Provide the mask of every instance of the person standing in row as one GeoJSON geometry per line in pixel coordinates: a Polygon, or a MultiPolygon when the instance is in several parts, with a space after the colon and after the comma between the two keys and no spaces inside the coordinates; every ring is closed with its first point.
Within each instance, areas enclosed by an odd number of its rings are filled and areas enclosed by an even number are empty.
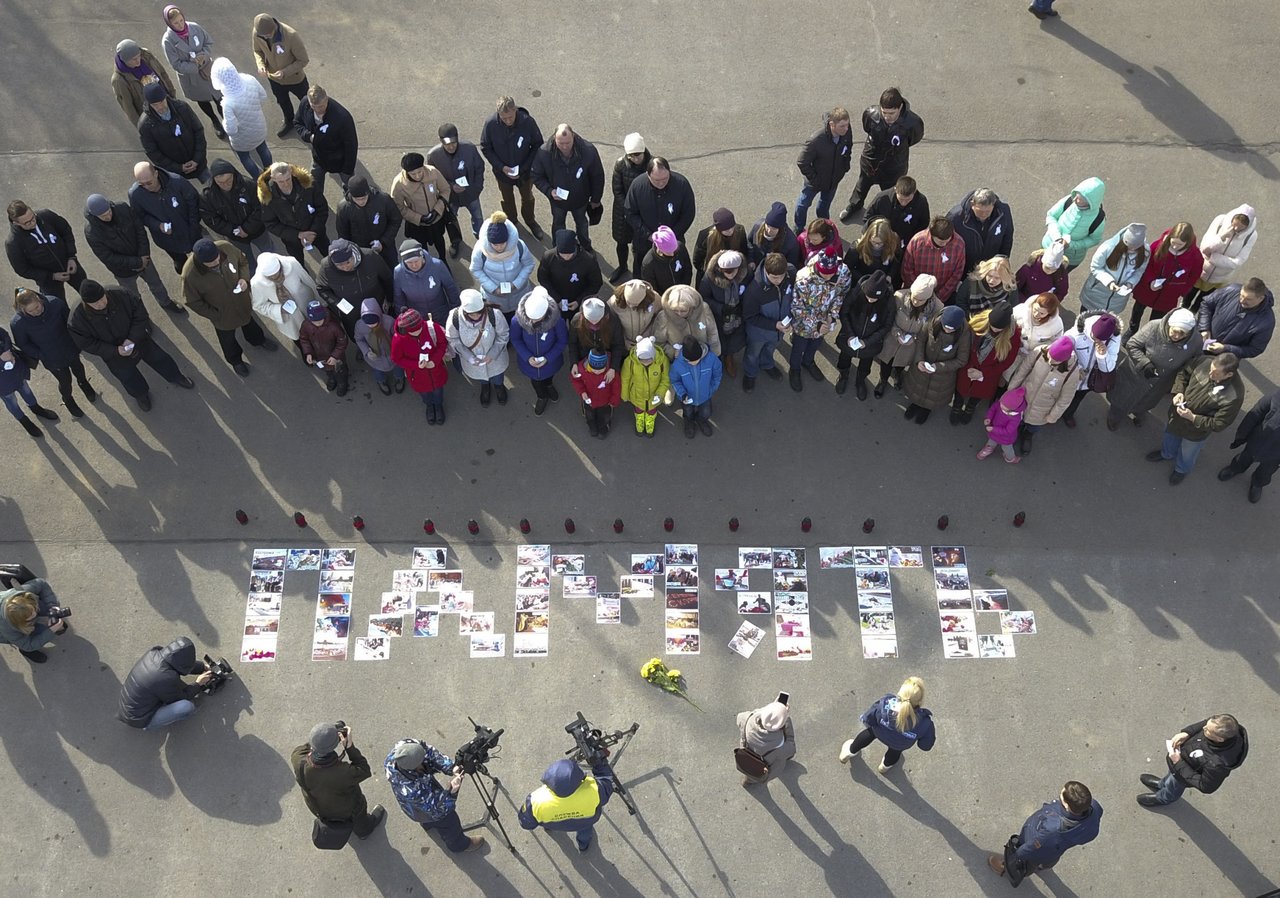
{"type": "Polygon", "coordinates": [[[417,152],[403,154],[400,169],[393,180],[390,194],[403,215],[405,236],[433,246],[439,259],[444,260],[446,250],[444,237],[447,227],[456,246],[462,237],[447,203],[453,191],[449,183],[435,167],[427,164],[423,155],[417,152]]]}
{"type": "Polygon", "coordinates": [[[792,336],[792,345],[789,360],[789,380],[791,388],[798,393],[804,389],[800,370],[807,371],[815,381],[824,382],[826,378],[816,364],[817,347],[838,322],[842,304],[850,289],[852,280],[848,267],[835,254],[823,252],[813,256],[797,276],[787,325],[792,336]]]}
{"type": "Polygon", "coordinates": [[[472,253],[470,269],[472,277],[483,292],[484,301],[493,305],[507,320],[514,311],[519,301],[532,287],[531,278],[534,268],[535,259],[525,243],[518,235],[517,229],[501,211],[491,214],[490,220],[472,253]]]}
{"type": "Polygon", "coordinates": [[[213,125],[217,139],[225,140],[228,136],[219,117],[222,109],[217,86],[211,83],[211,67],[214,60],[213,41],[201,25],[187,19],[178,5],[170,4],[164,7],[163,16],[166,26],[161,43],[167,60],[177,74],[182,93],[191,102],[197,104],[213,125]]]}
{"type": "Polygon", "coordinates": [[[306,320],[306,310],[312,301],[319,300],[315,283],[303,264],[289,256],[263,252],[258,258],[257,267],[250,281],[250,289],[253,311],[271,322],[281,336],[295,343],[305,364],[305,355],[300,344],[300,331],[306,320]]]}
{"type": "Polygon", "coordinates": [[[69,333],[79,350],[101,357],[108,368],[143,412],[152,410],[152,401],[149,386],[138,366],[144,361],[167,381],[185,389],[194,389],[194,382],[180,371],[173,357],[156,343],[151,334],[151,322],[139,296],[122,288],[104,288],[95,281],[87,280],[81,286],[81,303],[72,311],[68,326],[69,333]]]}
{"type": "Polygon", "coordinates": [[[491,397],[495,395],[500,405],[506,405],[508,392],[503,382],[503,376],[509,364],[507,349],[510,335],[507,318],[498,307],[487,303],[479,290],[468,289],[461,291],[461,305],[450,312],[445,330],[449,345],[457,355],[463,375],[474,381],[480,381],[480,403],[484,408],[490,405],[491,397]]]}
{"type": "Polygon", "coordinates": [[[244,177],[231,163],[224,159],[214,159],[209,166],[213,181],[202,192],[200,207],[201,221],[213,232],[233,245],[252,260],[264,253],[273,251],[273,245],[267,234],[260,201],[257,195],[255,182],[244,177]]]}
{"type": "Polygon", "coordinates": [[[407,239],[400,243],[399,250],[400,261],[393,273],[393,304],[396,315],[411,307],[424,318],[433,317],[437,323],[445,321],[450,311],[460,304],[460,294],[456,283],[446,264],[430,255],[417,240],[407,239]]]}
{"type": "Polygon", "coordinates": [[[963,279],[966,268],[964,241],[955,233],[953,224],[946,217],[936,216],[930,222],[928,229],[917,233],[907,245],[903,255],[902,272],[902,283],[912,284],[920,274],[931,274],[937,281],[934,294],[945,304],[950,304],[957,288],[963,279]]]}
{"type": "Polygon", "coordinates": [[[1076,781],[1068,781],[1063,787],[1057,800],[1047,803],[1025,821],[1019,834],[1011,837],[1002,855],[989,855],[987,861],[990,868],[1001,876],[1008,875],[1012,886],[1017,887],[1026,876],[1053,868],[1068,849],[1089,843],[1098,836],[1103,809],[1084,784],[1076,781]]]}
{"type": "Polygon", "coordinates": [[[1081,374],[1075,395],[1061,418],[1068,428],[1076,427],[1075,414],[1083,401],[1092,392],[1107,394],[1115,380],[1122,341],[1119,320],[1108,313],[1103,312],[1092,315],[1079,315],[1071,334],[1074,343],[1081,374]]]}
{"type": "Polygon", "coordinates": [[[1002,301],[1012,306],[1018,302],[1015,276],[1006,257],[998,256],[983,261],[962,281],[954,296],[954,304],[965,310],[970,316],[991,308],[1002,301]]]}
{"type": "Polygon", "coordinates": [[[1073,337],[1062,335],[1049,344],[1041,346],[1027,353],[1013,369],[1008,381],[1010,391],[1022,387],[1026,392],[1026,406],[1019,435],[1018,454],[1025,457],[1031,453],[1034,435],[1043,427],[1059,420],[1075,397],[1082,376],[1073,337]]]}
{"type": "Polygon", "coordinates": [[[678,284],[667,289],[662,296],[662,308],[655,329],[655,336],[670,361],[674,360],[686,338],[692,336],[717,356],[721,350],[718,331],[711,311],[698,292],[689,285],[678,284]]]}
{"type": "Polygon", "coordinates": [[[1134,304],[1126,333],[1136,332],[1142,321],[1144,311],[1150,309],[1150,319],[1156,319],[1177,307],[1193,287],[1202,269],[1202,261],[1193,227],[1187,222],[1179,222],[1165,232],[1150,245],[1148,263],[1133,291],[1134,304]]]}
{"type": "Polygon", "coordinates": [[[634,415],[636,435],[652,438],[655,431],[657,410],[660,403],[669,405],[674,397],[669,378],[669,363],[665,353],[659,351],[654,338],[647,336],[638,340],[624,361],[622,371],[621,399],[631,404],[634,415]]]}
{"type": "Polygon", "coordinates": [[[612,171],[611,188],[613,199],[611,215],[612,226],[611,230],[618,260],[618,267],[610,278],[611,283],[619,284],[633,276],[637,276],[643,260],[643,255],[634,258],[634,268],[630,267],[629,256],[635,237],[626,213],[625,202],[631,183],[645,173],[652,157],[641,134],[633,132],[625,136],[623,142],[623,155],[617,159],[612,171]]]}
{"type": "Polygon", "coordinates": [[[947,215],[965,245],[966,275],[976,269],[980,263],[998,257],[1008,259],[1013,247],[1014,225],[1010,207],[991,188],[983,187],[969,192],[947,215]]]}
{"type": "Polygon", "coordinates": [[[1021,335],[1012,322],[1012,309],[1007,301],[1001,300],[988,309],[968,317],[968,330],[973,336],[967,364],[957,373],[950,423],[956,425],[969,423],[979,403],[983,400],[992,400],[998,391],[1002,376],[1018,359],[1021,335]]]}
{"type": "Polygon", "coordinates": [[[893,187],[881,191],[866,208],[864,216],[864,226],[878,218],[886,218],[904,246],[918,233],[928,227],[930,220],[930,210],[927,198],[918,188],[916,180],[907,174],[897,180],[893,187]]]}
{"type": "Polygon", "coordinates": [[[391,309],[394,290],[392,274],[379,255],[370,250],[363,250],[348,240],[339,238],[332,243],[328,257],[322,264],[317,279],[317,286],[321,297],[337,315],[348,336],[353,338],[355,325],[360,315],[359,310],[364,298],[374,298],[383,309],[391,309]]]}
{"type": "Polygon", "coordinates": [[[41,406],[29,384],[31,370],[26,360],[15,351],[15,347],[9,334],[4,328],[0,327],[0,398],[8,410],[30,436],[40,439],[44,432],[29,418],[18,404],[17,397],[21,396],[29,409],[36,417],[55,422],[59,420],[57,413],[45,407],[41,406]]]}
{"type": "Polygon", "coordinates": [[[1090,274],[1081,288],[1080,302],[1083,311],[1103,310],[1120,316],[1146,268],[1149,260],[1146,238],[1146,226],[1140,223],[1132,223],[1100,245],[1094,254],[1090,266],[1090,274]]]}
{"type": "Polygon", "coordinates": [[[839,217],[843,223],[850,222],[872,186],[876,185],[883,189],[894,186],[898,178],[908,174],[910,149],[924,137],[924,125],[922,120],[912,109],[897,87],[890,87],[881,94],[878,104],[869,107],[862,113],[862,126],[866,136],[859,163],[860,173],[849,200],[839,217]]]}
{"type": "Polygon", "coordinates": [[[148,230],[152,242],[168,254],[176,272],[180,274],[196,241],[203,237],[200,215],[200,198],[196,190],[186,179],[158,168],[148,161],[136,163],[133,173],[135,180],[128,193],[130,207],[148,230]]]}
{"type": "Polygon", "coordinates": [[[220,136],[227,140],[251,179],[257,179],[263,169],[272,165],[273,157],[267,144],[268,128],[265,115],[262,110],[262,102],[266,100],[266,92],[254,76],[239,72],[233,63],[224,56],[213,61],[211,72],[212,85],[223,94],[222,108],[227,130],[220,136]]]}
{"type": "Polygon", "coordinates": [[[816,197],[818,201],[816,216],[821,219],[828,219],[837,186],[850,169],[852,158],[851,153],[850,114],[843,106],[837,106],[824,115],[822,128],[813,134],[801,150],[797,164],[803,179],[802,187],[796,203],[794,221],[797,234],[805,228],[809,208],[816,197]]]}
{"type": "Polygon", "coordinates": [[[45,296],[28,289],[20,289],[15,292],[15,312],[10,325],[14,342],[25,355],[43,364],[57,382],[63,403],[73,418],[82,418],[83,412],[75,401],[72,389],[73,375],[89,403],[96,402],[98,394],[89,383],[80,353],[68,330],[69,309],[66,301],[54,296],[45,296]]]}
{"type": "Polygon", "coordinates": [[[686,247],[679,241],[674,232],[664,224],[651,234],[652,248],[644,255],[640,265],[639,278],[650,284],[661,294],[665,294],[666,290],[677,284],[692,285],[694,269],[686,247]]]}
{"type": "Polygon", "coordinates": [[[66,299],[65,287],[68,283],[78,292],[86,276],[77,259],[74,233],[66,219],[49,209],[34,210],[24,200],[14,200],[8,204],[7,211],[10,228],[5,244],[8,261],[18,276],[35,282],[40,292],[66,299]]]}
{"type": "Polygon", "coordinates": [[[1175,377],[1169,415],[1161,446],[1145,455],[1150,462],[1176,461],[1168,479],[1171,485],[1179,484],[1193,468],[1208,436],[1226,429],[1233,423],[1243,405],[1244,388],[1236,374],[1240,359],[1229,351],[1215,356],[1205,356],[1182,368],[1175,377]]]}
{"type": "Polygon", "coordinates": [[[1047,251],[1055,242],[1062,241],[1068,272],[1079,266],[1084,260],[1089,251],[1102,240],[1105,215],[1103,204],[1105,185],[1099,178],[1091,177],[1081,182],[1066,196],[1051,207],[1046,214],[1046,231],[1040,246],[1047,251]]]}
{"type": "Polygon", "coordinates": [[[761,259],[770,253],[780,253],[794,268],[799,268],[803,262],[797,236],[787,224],[787,210],[783,203],[774,201],[764,217],[754,223],[748,233],[749,257],[761,259]]]}
{"type": "Polygon", "coordinates": [[[387,194],[371,185],[363,175],[355,175],[347,181],[345,198],[339,202],[336,217],[336,230],[339,237],[349,240],[362,249],[369,249],[381,257],[391,271],[399,264],[397,245],[402,216],[396,202],[387,194]]]}
{"type": "Polygon", "coordinates": [[[1032,252],[1026,261],[1015,274],[1015,281],[1019,297],[1024,301],[1033,296],[1044,293],[1050,293],[1056,296],[1060,302],[1067,298],[1069,290],[1068,266],[1065,260],[1065,243],[1060,239],[1055,241],[1046,249],[1038,249],[1032,252]]]}
{"type": "Polygon", "coordinates": [[[116,48],[111,84],[118,104],[128,119],[131,127],[135,127],[147,104],[143,94],[147,85],[157,82],[163,85],[167,95],[173,97],[176,93],[170,76],[151,51],[142,47],[134,40],[126,39],[119,42],[116,48]]]}
{"type": "Polygon", "coordinates": [[[1247,261],[1256,243],[1257,235],[1257,214],[1250,204],[1242,204],[1232,210],[1215,217],[1201,240],[1199,248],[1203,259],[1201,275],[1194,288],[1183,300],[1186,307],[1198,312],[1200,296],[1224,287],[1247,261]]]}
{"type": "Polygon", "coordinates": [[[882,397],[891,383],[896,387],[901,387],[906,369],[914,364],[917,343],[924,335],[926,326],[944,306],[934,293],[937,281],[932,275],[920,274],[908,288],[895,292],[893,308],[893,325],[883,347],[876,357],[879,367],[879,380],[874,392],[877,399],[882,397]]]}
{"type": "Polygon", "coordinates": [[[924,695],[924,684],[921,678],[912,676],[905,680],[896,694],[887,694],[871,705],[859,718],[864,727],[863,731],[842,745],[838,757],[840,762],[847,765],[851,759],[874,741],[879,741],[886,746],[886,752],[877,769],[882,775],[897,765],[904,751],[915,745],[927,753],[935,746],[936,734],[930,710],[922,706],[924,695]]]}
{"type": "Polygon", "coordinates": [[[361,303],[360,318],[355,324],[354,341],[382,394],[390,396],[394,387],[395,392],[403,392],[405,385],[405,372],[393,362],[389,351],[396,320],[386,313],[375,298],[366,298],[361,303]]]}
{"type": "Polygon", "coordinates": [[[251,372],[244,360],[242,348],[236,338],[236,330],[240,330],[248,344],[273,353],[279,346],[267,337],[253,315],[249,280],[251,273],[247,257],[228,242],[205,239],[197,241],[181,275],[184,299],[190,309],[212,322],[224,358],[242,378],[251,372]]]}
{"type": "Polygon", "coordinates": [[[568,332],[565,320],[548,290],[541,286],[536,286],[519,303],[510,323],[510,339],[518,367],[529,379],[535,395],[534,414],[541,417],[549,402],[558,401],[559,396],[553,382],[554,375],[562,368],[564,355],[568,342],[568,332]]]}
{"type": "Polygon", "coordinates": [[[1195,316],[1186,309],[1175,309],[1161,319],[1148,322],[1124,342],[1116,369],[1115,383],[1107,395],[1110,406],[1106,421],[1109,430],[1115,431],[1127,416],[1135,426],[1141,426],[1144,415],[1170,393],[1174,380],[1185,365],[1203,353],[1203,338],[1195,329],[1195,316]]]}
{"type": "Polygon", "coordinates": [[[1168,773],[1162,778],[1152,774],[1142,774],[1139,781],[1154,794],[1142,794],[1137,797],[1138,803],[1145,807],[1163,806],[1178,801],[1189,786],[1205,794],[1216,792],[1233,770],[1239,768],[1247,757],[1249,746],[1247,730],[1230,714],[1219,714],[1183,728],[1168,741],[1169,750],[1166,759],[1168,773]]]}
{"type": "Polygon", "coordinates": [[[781,773],[789,760],[795,756],[796,750],[794,726],[788,704],[775,700],[758,709],[741,712],[735,717],[739,736],[739,747],[752,753],[762,762],[766,769],[762,775],[743,774],[742,786],[763,783],[781,773]]]}
{"type": "Polygon", "coordinates": [[[148,106],[136,124],[143,152],[156,167],[207,184],[210,178],[207,166],[207,143],[203,126],[194,112],[185,102],[169,97],[160,83],[151,83],[143,90],[148,106]]]}
{"type": "Polygon", "coordinates": [[[608,353],[592,349],[583,360],[573,366],[570,378],[572,388],[580,397],[583,416],[586,420],[590,436],[600,439],[607,439],[612,423],[612,412],[621,402],[621,380],[608,353]]]}
{"type": "Polygon", "coordinates": [[[305,265],[305,253],[314,250],[323,258],[329,254],[329,242],[327,224],[330,209],[322,191],[305,169],[285,162],[275,162],[257,178],[257,192],[263,211],[263,219],[268,231],[282,242],[287,252],[305,265]]]}
{"type": "Polygon", "coordinates": [[[656,328],[657,320],[661,307],[661,296],[646,282],[640,279],[632,279],[615,288],[607,303],[608,307],[617,317],[622,326],[627,348],[633,348],[640,339],[654,335],[656,328]]]}
{"type": "Polygon", "coordinates": [[[385,820],[386,810],[379,804],[370,809],[359,784],[372,776],[369,763],[353,743],[351,730],[349,726],[338,727],[332,723],[321,723],[312,728],[307,743],[297,746],[290,754],[290,767],[302,791],[306,806],[321,824],[332,825],[336,823],[364,840],[385,820]]]}
{"type": "Polygon", "coordinates": [[[913,341],[914,347],[903,383],[903,391],[909,403],[904,413],[905,418],[924,425],[933,409],[954,400],[958,373],[970,356],[971,344],[974,340],[963,311],[956,306],[947,306],[931,318],[919,338],[913,341]]]}
{"type": "Polygon", "coordinates": [[[359,141],[354,119],[346,108],[330,97],[321,85],[315,84],[308,89],[305,103],[300,103],[295,119],[295,129],[299,137],[311,147],[312,161],[311,175],[323,192],[327,173],[338,177],[345,195],[348,182],[354,174],[357,161],[359,141]]]}
{"type": "Polygon", "coordinates": [[[391,343],[391,359],[404,370],[409,383],[423,402],[428,425],[441,425],[445,424],[444,388],[448,380],[448,368],[444,360],[449,344],[444,328],[429,315],[425,319],[415,309],[407,308],[396,317],[395,331],[391,343]]]}
{"type": "Polygon", "coordinates": [[[290,95],[304,102],[309,86],[305,73],[309,57],[303,41],[293,28],[267,14],[260,14],[255,17],[251,44],[259,75],[267,77],[273,94],[283,114],[283,125],[277,133],[277,138],[284,138],[293,131],[296,114],[290,95]]]}
{"type": "Polygon", "coordinates": [[[1217,473],[1218,480],[1227,481],[1257,465],[1250,479],[1248,498],[1250,503],[1260,502],[1263,488],[1270,484],[1273,476],[1280,467],[1280,389],[1258,400],[1254,407],[1241,420],[1230,448],[1241,450],[1217,473]]]}
{"type": "Polygon", "coordinates": [[[568,215],[573,215],[578,242],[586,253],[591,254],[593,249],[589,234],[590,218],[598,220],[602,213],[601,199],[604,187],[604,172],[599,154],[594,146],[579,135],[566,122],[558,125],[553,137],[540,147],[532,162],[532,175],[535,186],[548,198],[551,208],[552,235],[564,230],[568,215]]]}
{"type": "Polygon", "coordinates": [[[842,306],[840,314],[841,329],[836,339],[840,352],[837,367],[840,373],[835,386],[836,394],[845,394],[854,358],[858,360],[855,382],[855,393],[860,402],[869,398],[866,383],[876,356],[882,351],[885,340],[894,323],[893,290],[889,276],[882,271],[877,271],[863,277],[852,289],[842,306]]]}
{"type": "Polygon", "coordinates": [[[636,258],[643,258],[653,234],[662,226],[669,227],[679,242],[684,243],[688,231],[695,221],[696,201],[692,187],[683,175],[673,172],[667,160],[659,155],[650,159],[645,176],[636,178],[630,185],[625,202],[625,210],[633,235],[633,250],[636,258]]]}
{"type": "Polygon", "coordinates": [[[162,308],[173,314],[185,314],[185,309],[173,301],[151,258],[151,247],[145,229],[130,207],[124,203],[112,203],[102,194],[91,194],[86,201],[84,235],[92,251],[123,287],[138,294],[138,280],[142,279],[162,308]]]}
{"type": "Polygon", "coordinates": [[[734,250],[723,250],[710,257],[706,272],[699,285],[699,291],[715,317],[721,348],[720,357],[727,375],[732,378],[737,374],[737,353],[745,349],[746,341],[743,313],[743,298],[751,275],[744,253],[734,250]]]}
{"type": "Polygon", "coordinates": [[[844,255],[844,260],[856,282],[869,275],[879,272],[887,276],[891,289],[901,288],[901,242],[887,219],[879,218],[871,221],[857,240],[844,255]]]}
{"type": "Polygon", "coordinates": [[[1274,296],[1260,278],[1252,278],[1243,284],[1232,284],[1218,289],[1204,297],[1197,319],[1197,327],[1205,342],[1204,350],[1208,355],[1230,352],[1242,358],[1256,358],[1267,348],[1275,330],[1274,296]]]}
{"type": "Polygon", "coordinates": [[[1059,298],[1053,293],[1042,293],[1033,296],[1013,307],[1012,312],[1014,322],[1020,334],[1019,360],[1041,346],[1050,344],[1064,334],[1065,326],[1061,318],[1059,298]]]}
{"type": "Polygon", "coordinates": [[[556,231],[554,237],[554,246],[543,253],[538,268],[538,280],[558,306],[562,316],[567,320],[577,313],[581,304],[586,298],[598,295],[603,285],[603,275],[596,257],[586,245],[581,246],[574,232],[563,228],[556,231]]]}
{"type": "Polygon", "coordinates": [[[746,340],[746,349],[743,362],[743,391],[753,391],[758,374],[761,369],[772,379],[779,381],[782,377],[773,354],[787,328],[781,321],[789,315],[795,287],[796,270],[781,253],[768,253],[751,279],[743,296],[742,311],[746,340]]]}
{"type": "Polygon", "coordinates": [[[519,189],[521,200],[520,212],[529,231],[536,240],[545,241],[546,235],[537,222],[533,192],[533,163],[544,140],[536,120],[510,96],[503,96],[498,99],[495,112],[486,121],[482,129],[481,151],[490,164],[500,191],[502,210],[513,224],[518,220],[514,190],[519,189]]]}
{"type": "Polygon", "coordinates": [[[479,199],[484,186],[484,160],[475,145],[468,141],[460,141],[457,126],[447,122],[438,129],[439,143],[428,152],[426,162],[441,172],[451,187],[450,202],[452,214],[459,226],[459,239],[450,246],[451,258],[458,259],[461,252],[459,210],[466,208],[470,216],[473,238],[478,238],[484,219],[479,199]]]}
{"type": "Polygon", "coordinates": [[[706,275],[708,270],[708,260],[723,250],[731,250],[741,253],[747,261],[751,259],[746,231],[736,220],[735,216],[728,208],[720,207],[713,213],[712,224],[698,232],[695,239],[692,260],[694,271],[700,279],[706,275]]]}
{"type": "Polygon", "coordinates": [[[816,218],[807,225],[806,229],[798,234],[797,238],[802,258],[807,260],[820,253],[826,252],[839,256],[843,254],[844,246],[835,223],[829,219],[816,218]]]}
{"type": "Polygon", "coordinates": [[[349,370],[346,358],[346,352],[349,341],[343,325],[334,320],[323,300],[312,300],[306,306],[306,320],[300,329],[299,342],[306,364],[324,372],[326,389],[340,397],[345,395],[349,388],[349,370]]]}
{"type": "Polygon", "coordinates": [[[619,374],[627,351],[622,325],[616,316],[603,301],[596,297],[590,297],[584,301],[581,311],[571,318],[568,325],[568,343],[567,352],[570,363],[575,368],[581,364],[593,350],[606,355],[609,361],[609,371],[605,372],[606,379],[612,380],[619,374]]]}
{"type": "Polygon", "coordinates": [[[672,390],[683,406],[684,435],[691,440],[695,435],[695,428],[701,430],[704,436],[711,437],[714,432],[711,421],[712,413],[712,398],[722,382],[723,367],[719,358],[714,354],[705,350],[701,342],[691,336],[686,337],[670,368],[670,381],[672,390]]]}

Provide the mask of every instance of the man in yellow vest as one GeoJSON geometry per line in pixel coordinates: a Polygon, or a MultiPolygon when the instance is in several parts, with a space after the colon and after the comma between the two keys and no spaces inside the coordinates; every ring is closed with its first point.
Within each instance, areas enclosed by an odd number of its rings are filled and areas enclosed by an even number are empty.
{"type": "Polygon", "coordinates": [[[546,770],[541,779],[543,785],[528,795],[518,811],[520,826],[531,831],[541,825],[544,829],[574,832],[579,850],[585,852],[590,846],[594,833],[594,826],[614,791],[614,776],[604,754],[591,759],[591,776],[586,775],[576,762],[566,758],[555,761],[546,770]]]}

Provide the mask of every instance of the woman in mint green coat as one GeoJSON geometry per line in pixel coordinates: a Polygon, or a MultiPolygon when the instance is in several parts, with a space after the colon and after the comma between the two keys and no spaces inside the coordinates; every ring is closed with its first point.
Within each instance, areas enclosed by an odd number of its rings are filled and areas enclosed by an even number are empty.
{"type": "Polygon", "coordinates": [[[1051,207],[1046,214],[1046,232],[1042,240],[1042,247],[1047,250],[1058,240],[1063,240],[1068,272],[1081,264],[1090,250],[1102,240],[1105,215],[1103,204],[1105,185],[1099,178],[1091,177],[1081,182],[1066,196],[1051,207]]]}

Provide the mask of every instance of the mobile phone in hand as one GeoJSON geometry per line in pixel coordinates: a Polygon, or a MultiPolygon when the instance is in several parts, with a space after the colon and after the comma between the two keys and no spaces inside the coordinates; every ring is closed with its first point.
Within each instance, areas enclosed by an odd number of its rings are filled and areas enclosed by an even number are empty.
{"type": "Polygon", "coordinates": [[[784,705],[788,705],[789,701],[789,693],[785,692],[779,692],[776,701],[784,705]]]}

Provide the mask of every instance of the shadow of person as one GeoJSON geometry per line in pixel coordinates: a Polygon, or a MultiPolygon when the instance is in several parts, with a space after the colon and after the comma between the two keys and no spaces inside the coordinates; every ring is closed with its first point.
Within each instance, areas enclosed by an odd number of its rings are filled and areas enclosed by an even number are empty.
{"type": "Polygon", "coordinates": [[[178,789],[191,804],[209,816],[251,825],[261,825],[281,820],[281,798],[292,789],[294,781],[287,759],[254,734],[240,736],[234,728],[241,711],[250,711],[251,697],[240,679],[232,679],[216,694],[197,698],[197,712],[195,716],[170,728],[165,748],[167,762],[178,789]]]}
{"type": "Polygon", "coordinates": [[[96,646],[73,629],[57,639],[58,663],[33,667],[33,683],[48,720],[65,741],[95,762],[107,766],[133,785],[157,797],[166,798],[174,793],[173,782],[152,747],[139,745],[136,730],[114,720],[122,684],[110,667],[102,663],[96,646]]]}
{"type": "Polygon", "coordinates": [[[1196,844],[1243,895],[1253,895],[1271,888],[1273,884],[1219,827],[1196,808],[1192,802],[1184,799],[1159,810],[1164,811],[1163,815],[1179,826],[1190,840],[1196,844]]]}
{"type": "Polygon", "coordinates": [[[1199,98],[1173,74],[1159,66],[1148,71],[1085,35],[1062,19],[1054,19],[1052,28],[1041,25],[1044,33],[1059,40],[1121,76],[1126,90],[1136,98],[1151,115],[1188,144],[1229,161],[1244,161],[1259,175],[1269,180],[1280,179],[1280,169],[1265,155],[1244,142],[1229,122],[1199,98]]]}
{"type": "Polygon", "coordinates": [[[386,835],[386,825],[391,823],[392,815],[399,812],[394,806],[387,809],[388,819],[364,840],[352,836],[349,845],[354,851],[370,880],[377,888],[380,895],[422,895],[431,898],[432,893],[400,852],[391,845],[386,835]]]}
{"type": "MultiPolygon", "coordinates": [[[[0,738],[18,779],[52,807],[64,813],[92,854],[99,857],[107,856],[111,849],[111,834],[106,820],[97,808],[86,782],[66,751],[62,740],[51,724],[47,712],[35,694],[11,669],[5,673],[3,690],[6,726],[0,729],[0,738]]],[[[4,652],[5,660],[26,664],[16,650],[4,652]]]]}
{"type": "MultiPolygon", "coordinates": [[[[586,852],[579,852],[573,833],[552,831],[546,833],[561,849],[575,871],[588,888],[589,894],[622,898],[645,898],[645,893],[637,889],[604,855],[607,846],[601,842],[599,828],[597,823],[597,835],[586,852]]],[[[664,889],[662,894],[675,894],[664,889]]]]}

